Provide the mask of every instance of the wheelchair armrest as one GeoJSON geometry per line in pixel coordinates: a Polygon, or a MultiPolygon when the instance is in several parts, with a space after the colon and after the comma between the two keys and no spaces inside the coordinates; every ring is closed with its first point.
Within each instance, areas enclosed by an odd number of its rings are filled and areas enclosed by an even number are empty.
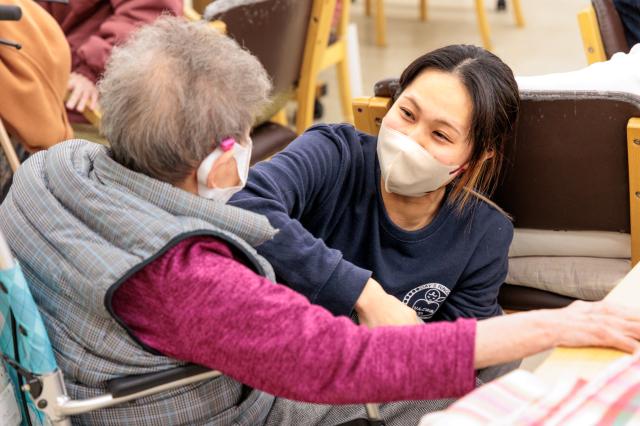
{"type": "Polygon", "coordinates": [[[107,389],[114,399],[123,397],[144,391],[151,388],[194,376],[211,370],[210,369],[199,365],[190,364],[162,371],[142,375],[130,376],[110,380],[107,384],[107,389]]]}

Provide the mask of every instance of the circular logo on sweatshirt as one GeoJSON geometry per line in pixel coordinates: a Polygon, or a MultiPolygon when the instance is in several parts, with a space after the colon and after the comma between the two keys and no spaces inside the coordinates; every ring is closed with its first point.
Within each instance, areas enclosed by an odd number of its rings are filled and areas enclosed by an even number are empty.
{"type": "Polygon", "coordinates": [[[420,319],[427,320],[433,316],[450,293],[450,289],[443,285],[438,283],[427,283],[415,288],[407,293],[403,299],[403,303],[415,310],[420,319]]]}

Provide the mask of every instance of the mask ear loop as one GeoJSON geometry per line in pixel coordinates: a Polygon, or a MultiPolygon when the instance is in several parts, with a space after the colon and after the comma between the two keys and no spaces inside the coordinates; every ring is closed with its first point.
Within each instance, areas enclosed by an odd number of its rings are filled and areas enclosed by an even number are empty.
{"type": "Polygon", "coordinates": [[[462,166],[460,166],[456,169],[450,172],[449,175],[459,174],[457,173],[465,170],[465,168],[463,164],[462,166]]]}

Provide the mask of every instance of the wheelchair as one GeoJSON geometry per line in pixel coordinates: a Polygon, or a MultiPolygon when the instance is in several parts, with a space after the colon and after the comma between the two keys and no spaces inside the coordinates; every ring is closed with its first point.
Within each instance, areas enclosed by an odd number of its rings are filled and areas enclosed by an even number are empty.
{"type": "MultiPolygon", "coordinates": [[[[50,425],[71,426],[70,417],[99,409],[113,406],[175,388],[220,376],[220,372],[196,365],[188,365],[148,374],[113,379],[108,382],[106,388],[108,392],[100,396],[84,400],[71,400],[67,394],[61,370],[57,366],[52,347],[42,319],[19,265],[14,259],[4,236],[0,230],[0,359],[0,410],[2,414],[1,425],[22,426],[50,425]]],[[[367,419],[357,419],[343,424],[343,426],[384,426],[377,404],[366,404],[367,419]]]]}

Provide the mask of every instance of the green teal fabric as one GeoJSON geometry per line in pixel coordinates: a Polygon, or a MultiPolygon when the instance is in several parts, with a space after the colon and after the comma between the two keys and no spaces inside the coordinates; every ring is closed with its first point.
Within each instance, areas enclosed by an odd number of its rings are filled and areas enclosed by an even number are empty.
{"type": "MultiPolygon", "coordinates": [[[[57,368],[51,344],[39,312],[21,270],[17,263],[13,268],[6,270],[0,270],[0,281],[4,287],[0,290],[0,319],[2,326],[0,333],[0,351],[14,360],[19,360],[20,365],[27,370],[36,374],[44,374],[54,372],[57,368]],[[10,313],[14,314],[16,327],[22,332],[16,332],[19,356],[15,355],[11,318],[10,313]]],[[[29,396],[28,402],[32,416],[32,423],[43,424],[42,414],[36,409],[29,396]]],[[[17,375],[14,369],[7,366],[17,396],[21,391],[17,375]]],[[[23,425],[26,425],[25,414],[23,410],[23,425]]]]}

